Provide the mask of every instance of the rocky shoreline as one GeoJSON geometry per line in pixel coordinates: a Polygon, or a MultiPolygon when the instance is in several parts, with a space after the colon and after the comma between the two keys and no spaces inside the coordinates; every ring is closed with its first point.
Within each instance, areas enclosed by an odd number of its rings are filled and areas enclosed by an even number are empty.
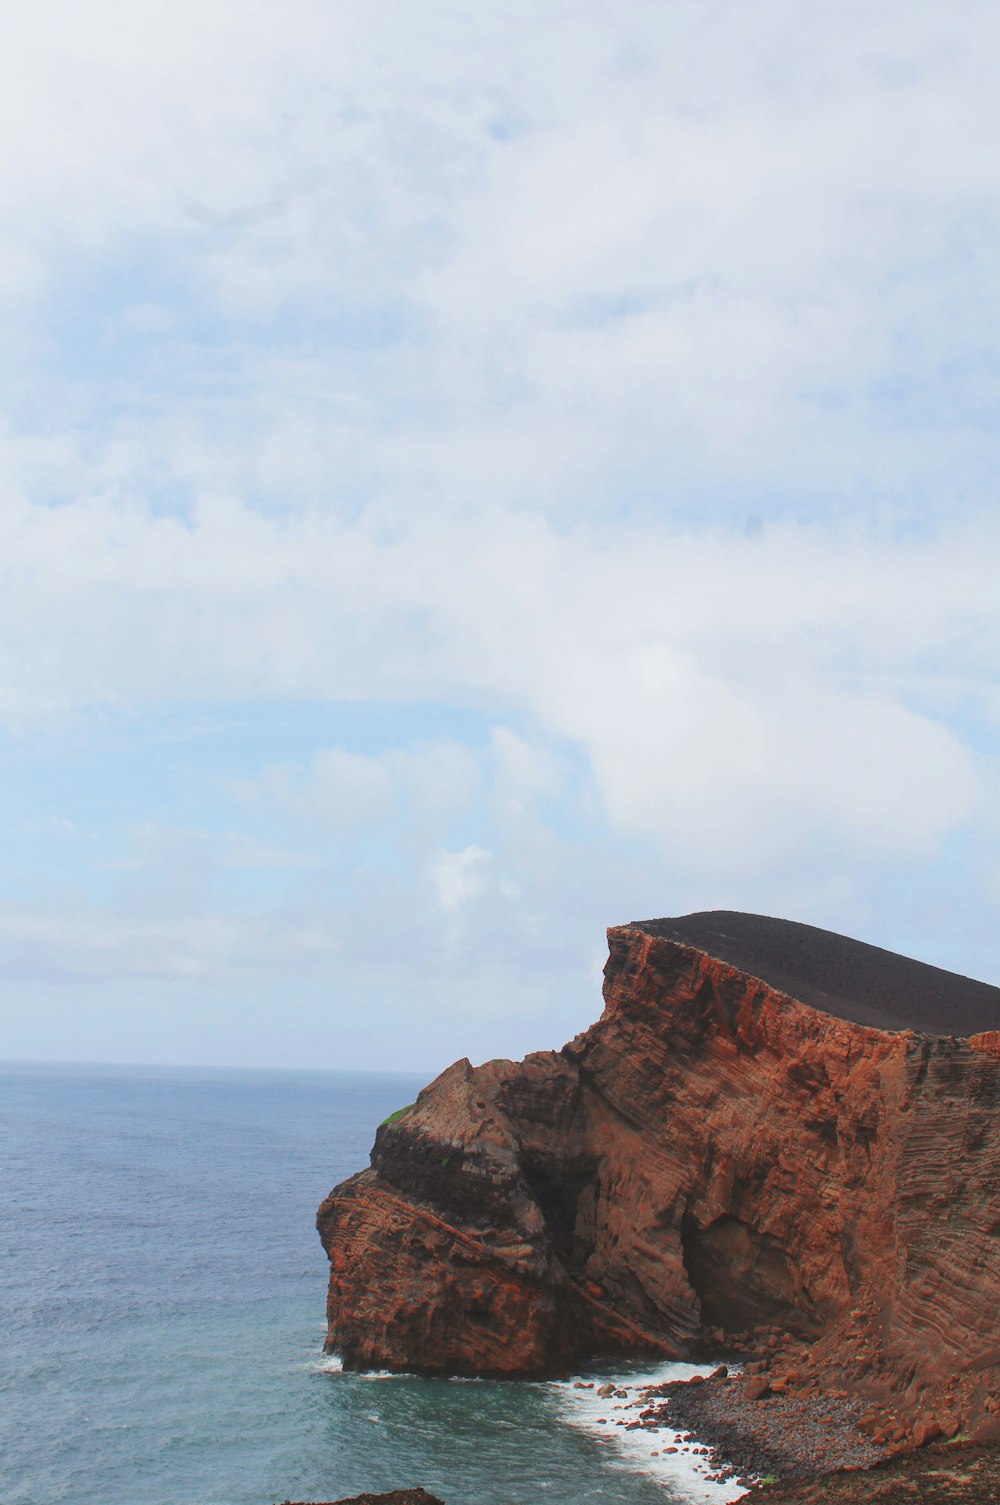
{"type": "Polygon", "coordinates": [[[708,1464],[702,1478],[719,1483],[733,1482],[769,1505],[896,1505],[919,1499],[922,1505],[980,1505],[1000,1497],[1000,1411],[970,1439],[948,1410],[949,1394],[939,1395],[935,1413],[911,1419],[890,1406],[874,1407],[859,1395],[828,1386],[820,1374],[811,1372],[813,1356],[808,1349],[797,1351],[766,1330],[754,1336],[776,1343],[772,1352],[719,1366],[707,1377],[644,1386],[631,1394],[616,1385],[599,1387],[609,1401],[621,1399],[622,1417],[613,1423],[629,1431],[645,1430],[654,1446],[663,1432],[675,1440],[655,1451],[699,1454],[708,1464]]]}
{"type": "Polygon", "coordinates": [[[904,1479],[908,1495],[927,1447],[981,1446],[980,1473],[1000,1439],[1000,1224],[1000,989],[809,926],[763,916],[714,911],[611,928],[601,1019],[558,1051],[538,1051],[521,1061],[457,1062],[377,1130],[369,1167],[336,1186],[319,1209],[317,1225],[330,1260],[327,1345],[349,1368],[512,1379],[560,1379],[593,1362],[722,1363],[710,1379],[610,1386],[606,1415],[589,1414],[602,1436],[626,1428],[663,1471],[714,1479],[716,1498],[734,1499],[733,1487],[823,1490],[829,1480],[904,1479]]]}
{"type": "Polygon", "coordinates": [[[891,1412],[892,1431],[952,1420],[972,1433],[985,1419],[1000,1376],[998,1193],[1000,1189],[1000,991],[842,937],[766,917],[718,913],[611,928],[602,1018],[559,1051],[535,1052],[523,1061],[457,1062],[377,1130],[370,1167],[334,1188],[317,1213],[330,1262],[327,1345],[349,1368],[502,1378],[553,1378],[619,1355],[685,1361],[714,1352],[712,1335],[776,1327],[772,1345],[808,1345],[829,1385],[891,1412]]]}
{"type": "MultiPolygon", "coordinates": [[[[870,1469],[850,1469],[807,1480],[758,1482],[744,1499],[766,1505],[916,1505],[984,1505],[1000,1499],[1000,1447],[987,1444],[952,1442],[884,1460],[870,1469]]],[[[365,1494],[333,1502],[282,1502],[282,1505],[446,1505],[439,1498],[418,1487],[381,1494],[365,1494]]]]}
{"type": "MultiPolygon", "coordinates": [[[[634,1380],[575,1381],[573,1387],[606,1402],[599,1426],[648,1435],[651,1459],[669,1454],[689,1454],[703,1481],[744,1489],[742,1499],[776,1505],[927,1505],[981,1505],[1000,1498],[1000,1439],[973,1441],[959,1433],[949,1440],[938,1422],[904,1427],[890,1410],[875,1411],[858,1396],[825,1386],[819,1376],[808,1373],[808,1358],[783,1345],[760,1359],[758,1347],[717,1366],[709,1376],[638,1385],[634,1380]]],[[[310,1505],[445,1505],[421,1487],[310,1505]]],[[[767,1332],[754,1335],[765,1341],[776,1336],[767,1332]]]]}
{"type": "Polygon", "coordinates": [[[1000,1396],[980,1397],[981,1411],[970,1432],[962,1429],[963,1384],[955,1378],[939,1389],[875,1394],[870,1384],[856,1385],[826,1359],[822,1344],[804,1345],[774,1326],[740,1334],[714,1333],[715,1351],[728,1357],[709,1375],[638,1387],[610,1383],[595,1389],[620,1416],[598,1419],[629,1431],[646,1431],[655,1445],[660,1432],[673,1434],[664,1452],[696,1453],[708,1458],[712,1470],[704,1477],[750,1484],[772,1477],[787,1483],[821,1478],[842,1470],[867,1470],[934,1444],[950,1444],[954,1439],[987,1446],[1000,1444],[1000,1396]]]}
{"type": "Polygon", "coordinates": [[[813,1479],[824,1473],[843,1468],[868,1468],[888,1457],[886,1449],[875,1444],[859,1427],[864,1407],[839,1393],[773,1395],[759,1392],[752,1378],[728,1376],[725,1370],[703,1383],[685,1381],[666,1384],[647,1391],[642,1411],[627,1426],[656,1432],[665,1427],[682,1434],[685,1442],[708,1447],[712,1470],[708,1477],[725,1481],[735,1478],[747,1484],[770,1476],[786,1480],[813,1479]]]}

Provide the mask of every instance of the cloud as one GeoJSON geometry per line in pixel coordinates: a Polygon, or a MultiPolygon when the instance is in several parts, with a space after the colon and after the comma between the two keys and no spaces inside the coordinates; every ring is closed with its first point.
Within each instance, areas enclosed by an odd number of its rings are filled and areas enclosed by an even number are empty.
{"type": "Polygon", "coordinates": [[[485,893],[488,880],[487,874],[492,860],[492,854],[473,844],[459,852],[441,851],[435,855],[429,866],[429,877],[442,909],[454,916],[485,893]]]}
{"type": "Polygon", "coordinates": [[[493,765],[493,794],[505,819],[537,818],[537,806],[542,799],[556,797],[568,784],[570,776],[565,760],[560,760],[553,750],[535,741],[530,741],[507,727],[497,726],[491,732],[491,749],[493,765]]]}
{"type": "Polygon", "coordinates": [[[732,679],[701,676],[688,664],[670,664],[664,673],[651,672],[648,658],[631,675],[625,667],[613,701],[588,720],[588,739],[613,825],[632,834],[658,834],[693,868],[725,874],[773,870],[824,850],[830,865],[876,857],[928,855],[977,813],[980,790],[975,758],[948,729],[906,709],[884,693],[858,692],[807,678],[777,687],[748,687],[732,679]]]}
{"type": "Polygon", "coordinates": [[[328,925],[320,929],[285,916],[239,917],[206,912],[183,916],[126,914],[109,906],[72,905],[63,900],[57,912],[45,906],[5,905],[0,910],[0,968],[13,983],[31,983],[154,982],[232,984],[259,982],[263,974],[275,982],[282,969],[293,967],[296,978],[320,966],[324,970],[340,948],[328,925]]]}
{"type": "MultiPolygon", "coordinates": [[[[4,596],[0,614],[7,719],[15,726],[100,705],[151,704],[174,697],[237,702],[243,697],[446,701],[513,709],[545,735],[584,751],[613,828],[657,833],[688,862],[724,850],[735,861],[771,864],[823,833],[858,852],[925,852],[976,813],[977,758],[947,718],[959,698],[991,697],[1000,626],[994,586],[995,524],[914,540],[815,526],[775,528],[761,537],[632,526],[561,531],[531,516],[489,514],[444,526],[432,515],[386,535],[374,520],[347,525],[315,513],[270,520],[234,502],[205,504],[190,522],[96,501],[56,511],[8,505],[4,596]]],[[[400,800],[410,809],[446,811],[471,800],[479,777],[477,754],[448,741],[368,756],[336,748],[317,749],[307,767],[275,768],[261,776],[272,796],[336,826],[380,819],[400,800]]],[[[494,744],[506,777],[551,788],[551,764],[503,731],[494,744]]]]}
{"type": "Polygon", "coordinates": [[[308,769],[278,766],[267,769],[257,780],[241,781],[235,788],[242,799],[269,798],[300,818],[337,826],[365,825],[382,818],[388,811],[392,795],[392,780],[382,760],[336,748],[323,748],[314,753],[308,769]]]}
{"type": "Polygon", "coordinates": [[[39,500],[155,495],[159,511],[215,506],[228,494],[283,509],[311,505],[353,516],[369,502],[390,522],[418,510],[511,506],[564,519],[669,516],[684,521],[818,513],[933,517],[988,504],[997,463],[990,331],[1000,310],[989,250],[1000,202],[996,156],[980,148],[1000,127],[990,67],[1000,26],[990,6],[846,6],[803,25],[788,3],[530,6],[511,0],[473,16],[450,4],[388,5],[377,34],[366,6],[298,0],[273,16],[216,0],[200,5],[99,3],[61,8],[58,47],[47,15],[24,18],[0,62],[8,151],[0,166],[12,265],[31,266],[31,294],[12,270],[19,337],[10,339],[8,469],[39,500]]]}
{"type": "Polygon", "coordinates": [[[391,817],[421,820],[440,818],[468,807],[476,793],[479,777],[478,761],[473,750],[455,741],[446,740],[366,755],[336,747],[318,748],[307,763],[271,765],[256,779],[236,781],[234,791],[241,800],[274,804],[297,819],[343,829],[374,826],[391,817]]]}
{"type": "MultiPolygon", "coordinates": [[[[189,884],[191,868],[209,863],[239,871],[275,871],[308,869],[317,866],[318,858],[301,850],[278,847],[254,839],[243,832],[187,829],[176,824],[162,825],[147,821],[126,831],[126,850],[124,855],[102,860],[101,865],[105,871],[138,873],[178,865],[187,869],[186,880],[189,884]]],[[[61,820],[58,824],[70,834],[76,834],[71,822],[61,820]]]]}
{"type": "Polygon", "coordinates": [[[959,891],[984,935],[996,876],[976,876],[997,824],[994,772],[1000,645],[995,251],[1000,205],[995,7],[850,3],[807,16],[788,0],[706,4],[413,3],[299,0],[274,10],[223,0],[100,0],[20,13],[0,59],[0,288],[9,330],[0,362],[0,727],[43,768],[58,745],[75,771],[93,741],[107,754],[105,799],[69,772],[51,802],[94,840],[69,897],[29,862],[38,893],[2,911],[6,965],[75,977],[212,980],[234,990],[309,974],[383,1000],[419,972],[460,1007],[464,988],[500,1014],[559,996],[570,1019],[601,922],[637,911],[730,902],[860,926],[875,940],[907,932],[889,890],[920,889],[921,913],[959,891]],[[157,744],[169,708],[215,727],[246,712],[253,730],[173,749],[136,793],[129,737],[157,744]]]}

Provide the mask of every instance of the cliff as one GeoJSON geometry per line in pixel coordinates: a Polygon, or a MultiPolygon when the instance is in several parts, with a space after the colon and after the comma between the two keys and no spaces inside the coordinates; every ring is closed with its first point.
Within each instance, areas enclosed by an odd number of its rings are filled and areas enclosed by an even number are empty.
{"type": "Polygon", "coordinates": [[[850,1384],[916,1411],[935,1390],[972,1425],[1000,1381],[1000,990],[807,926],[753,916],[716,912],[611,929],[602,1019],[562,1050],[474,1067],[459,1060],[377,1133],[370,1167],[335,1189],[319,1209],[318,1225],[330,1262],[328,1346],[352,1366],[458,1374],[539,1376],[565,1372],[592,1356],[655,1354],[681,1357],[766,1328],[806,1346],[832,1382],[850,1384]]]}

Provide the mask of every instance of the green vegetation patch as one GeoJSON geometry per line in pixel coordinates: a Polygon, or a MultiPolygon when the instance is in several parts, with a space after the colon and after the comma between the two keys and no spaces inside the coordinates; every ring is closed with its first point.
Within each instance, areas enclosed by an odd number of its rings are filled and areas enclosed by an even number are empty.
{"type": "Polygon", "coordinates": [[[411,1103],[389,1114],[382,1122],[380,1128],[394,1124],[400,1117],[416,1105],[411,1103]]]}

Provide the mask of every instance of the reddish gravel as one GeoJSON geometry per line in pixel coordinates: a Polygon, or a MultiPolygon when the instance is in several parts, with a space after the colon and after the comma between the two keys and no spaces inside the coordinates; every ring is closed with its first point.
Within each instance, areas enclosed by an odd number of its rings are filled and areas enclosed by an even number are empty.
{"type": "Polygon", "coordinates": [[[903,1455],[866,1472],[837,1473],[806,1484],[784,1482],[756,1487],[744,1505],[820,1505],[996,1505],[1000,1500],[1000,1447],[955,1443],[903,1455]]]}
{"type": "Polygon", "coordinates": [[[689,1433],[697,1442],[710,1444],[716,1475],[723,1478],[779,1477],[783,1479],[811,1479],[820,1474],[843,1468],[868,1468],[886,1456],[886,1450],[858,1427],[865,1408],[856,1400],[834,1393],[770,1394],[766,1377],[726,1376],[723,1372],[702,1384],[678,1381],[651,1388],[646,1393],[646,1404],[630,1426],[657,1432],[662,1426],[689,1433]]]}

